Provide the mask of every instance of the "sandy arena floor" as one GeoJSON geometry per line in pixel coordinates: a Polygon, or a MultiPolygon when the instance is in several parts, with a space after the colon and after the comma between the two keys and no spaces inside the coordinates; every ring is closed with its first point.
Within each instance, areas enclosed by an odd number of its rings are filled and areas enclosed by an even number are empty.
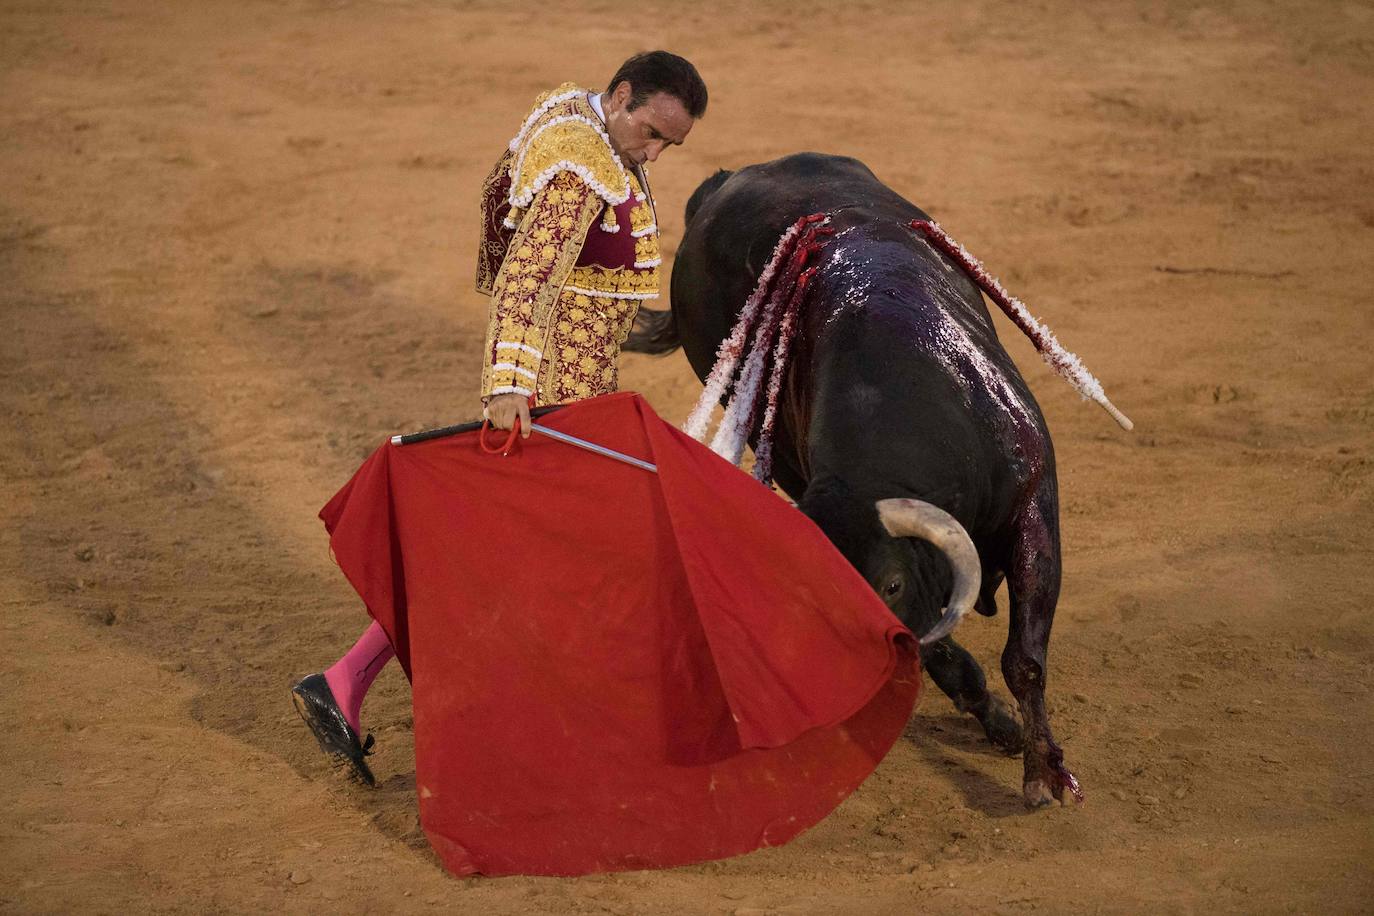
{"type": "MultiPolygon", "coordinates": [[[[995,912],[1368,912],[1374,905],[1373,627],[1367,606],[1374,547],[1374,338],[1369,327],[1374,271],[1374,6],[1369,3],[824,3],[649,7],[634,25],[610,2],[562,3],[556,16],[490,2],[6,2],[0,3],[0,499],[0,642],[8,802],[0,816],[0,910],[7,912],[387,912],[684,914],[995,912]],[[316,511],[384,435],[473,417],[485,304],[471,288],[478,184],[537,92],[568,78],[599,86],[626,54],[660,45],[694,59],[713,92],[708,117],[653,171],[669,255],[678,242],[686,196],[710,172],[806,149],[854,155],[945,224],[1085,359],[1138,428],[1127,435],[1048,372],[1005,322],[1003,334],[1045,408],[1060,456],[1066,578],[1051,656],[1051,714],[1089,799],[1080,810],[1022,811],[1018,762],[996,755],[932,687],[900,744],[856,795],[794,844],[703,867],[576,879],[452,880],[441,871],[416,825],[408,687],[393,665],[364,711],[379,740],[377,791],[360,790],[332,774],[286,700],[291,680],[332,660],[366,622],[361,606],[331,562],[316,511]]],[[[626,357],[622,382],[680,421],[700,388],[681,357],[626,357]]],[[[994,672],[1006,621],[967,622],[962,637],[994,672]]]]}

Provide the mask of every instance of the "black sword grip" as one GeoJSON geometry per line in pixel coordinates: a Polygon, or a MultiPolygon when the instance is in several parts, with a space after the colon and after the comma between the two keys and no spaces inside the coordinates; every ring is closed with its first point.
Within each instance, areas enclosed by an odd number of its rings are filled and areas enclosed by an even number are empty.
{"type": "MultiPolygon", "coordinates": [[[[407,445],[479,430],[484,422],[479,420],[450,426],[421,431],[400,436],[398,445],[407,445]]],[[[531,420],[561,409],[565,406],[560,404],[537,407],[531,410],[531,420]]]]}

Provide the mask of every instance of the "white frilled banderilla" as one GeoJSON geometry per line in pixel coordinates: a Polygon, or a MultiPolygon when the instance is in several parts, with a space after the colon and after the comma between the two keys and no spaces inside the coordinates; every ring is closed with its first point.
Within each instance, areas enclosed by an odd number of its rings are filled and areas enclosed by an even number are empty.
{"type": "Polygon", "coordinates": [[[822,246],[823,237],[832,234],[827,214],[819,213],[801,218],[783,233],[730,333],[719,345],[716,361],[698,401],[682,429],[698,441],[704,441],[713,407],[731,387],[724,414],[710,445],[711,449],[738,466],[750,432],[761,405],[763,413],[753,474],[765,484],[771,481],[772,438],[779,394],[797,322],[797,313],[815,269],[805,264],[822,246]],[[764,374],[770,350],[772,354],[772,372],[765,385],[764,374]]]}
{"type": "Polygon", "coordinates": [[[955,261],[967,274],[1004,312],[1031,341],[1047,364],[1076,388],[1084,399],[1091,399],[1105,409],[1122,428],[1128,431],[1133,430],[1133,423],[1107,397],[1100,382],[1090,373],[1078,357],[1064,348],[1052,332],[1034,317],[1020,300],[1011,296],[984,266],[935,222],[930,220],[913,220],[910,227],[923,235],[932,245],[955,261]]]}
{"type": "MultiPolygon", "coordinates": [[[[717,453],[738,466],[760,406],[763,411],[753,474],[758,481],[770,483],[772,442],[778,399],[796,327],[799,307],[816,267],[805,267],[808,260],[823,247],[823,237],[832,234],[827,213],[818,213],[801,218],[783,233],[730,333],[719,345],[716,360],[696,405],[682,428],[697,441],[705,441],[712,408],[730,390],[723,417],[709,446],[717,453]],[[765,384],[764,374],[772,352],[771,373],[765,384]]],[[[1132,430],[1133,423],[1108,399],[1100,382],[1090,373],[1076,355],[1066,350],[1047,327],[1035,319],[1021,301],[1011,296],[980,262],[932,220],[914,220],[911,224],[928,242],[956,262],[1028,337],[1049,366],[1087,398],[1101,405],[1123,429],[1132,430]]]]}

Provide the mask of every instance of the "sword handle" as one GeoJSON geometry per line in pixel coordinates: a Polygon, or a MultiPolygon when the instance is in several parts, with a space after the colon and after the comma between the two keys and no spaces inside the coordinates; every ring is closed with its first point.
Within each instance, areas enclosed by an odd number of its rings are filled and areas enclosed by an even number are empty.
{"type": "MultiPolygon", "coordinates": [[[[390,439],[392,445],[409,445],[434,439],[447,437],[480,430],[484,421],[479,420],[465,423],[400,435],[393,435],[390,439]]],[[[539,417],[561,409],[566,405],[559,404],[538,407],[531,410],[531,418],[539,417]]]]}

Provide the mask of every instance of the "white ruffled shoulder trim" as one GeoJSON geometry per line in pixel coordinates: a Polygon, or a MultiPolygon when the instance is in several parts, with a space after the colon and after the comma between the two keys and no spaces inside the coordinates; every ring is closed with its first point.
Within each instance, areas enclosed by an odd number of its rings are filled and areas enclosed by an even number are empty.
{"type": "Polygon", "coordinates": [[[524,140],[525,136],[542,115],[557,105],[570,100],[585,91],[580,89],[575,89],[566,92],[553,95],[529,115],[517,134],[509,143],[509,149],[513,152],[517,151],[524,140]]]}
{"type": "Polygon", "coordinates": [[[617,201],[609,190],[595,178],[586,166],[564,159],[551,165],[530,183],[525,193],[521,195],[511,194],[510,201],[513,207],[528,208],[536,195],[561,171],[569,171],[579,176],[603,200],[613,205],[624,202],[624,196],[617,201]]]}
{"type": "Polygon", "coordinates": [[[531,130],[536,121],[554,106],[582,94],[582,89],[551,97],[527,119],[519,134],[511,141],[510,150],[519,152],[511,173],[511,189],[508,202],[514,207],[527,208],[536,194],[546,186],[559,171],[571,171],[585,181],[601,199],[611,206],[622,204],[630,198],[631,188],[629,176],[613,147],[603,125],[597,121],[578,114],[560,115],[549,119],[536,129],[531,130]],[[589,169],[578,163],[562,160],[548,167],[530,182],[523,193],[516,193],[522,184],[521,175],[528,149],[542,133],[552,127],[569,122],[580,122],[595,131],[624,179],[624,189],[614,191],[593,177],[589,169]]]}

